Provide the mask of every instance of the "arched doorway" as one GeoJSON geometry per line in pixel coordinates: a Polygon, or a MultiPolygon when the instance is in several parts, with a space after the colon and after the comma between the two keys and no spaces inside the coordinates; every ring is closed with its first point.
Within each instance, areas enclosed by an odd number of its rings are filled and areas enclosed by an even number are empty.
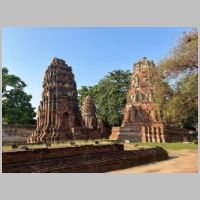
{"type": "Polygon", "coordinates": [[[64,112],[62,118],[62,128],[64,129],[69,128],[69,116],[68,112],[64,112]]]}

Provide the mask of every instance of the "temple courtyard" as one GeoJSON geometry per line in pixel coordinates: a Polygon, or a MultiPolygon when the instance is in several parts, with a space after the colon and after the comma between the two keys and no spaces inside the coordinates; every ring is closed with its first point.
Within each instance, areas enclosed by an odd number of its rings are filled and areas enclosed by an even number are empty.
{"type": "MultiPolygon", "coordinates": [[[[165,150],[167,150],[170,159],[168,160],[163,161],[154,163],[146,164],[147,165],[133,167],[121,170],[117,170],[112,172],[113,173],[161,173],[198,173],[198,146],[194,144],[189,144],[174,143],[170,144],[163,144],[160,146],[165,146],[165,150]]],[[[132,144],[127,144],[125,149],[133,149],[132,144]]],[[[146,144],[148,145],[152,145],[153,144],[146,144]]],[[[141,145],[142,146],[142,142],[141,145]]]]}
{"type": "MultiPolygon", "coordinates": [[[[155,82],[151,80],[152,76],[150,72],[155,66],[154,62],[144,57],[133,65],[133,71],[131,75],[127,94],[126,103],[123,110],[123,119],[121,125],[117,126],[107,127],[105,121],[97,117],[95,101],[90,95],[84,96],[82,105],[79,105],[78,94],[75,78],[71,68],[64,60],[54,57],[47,69],[43,78],[41,100],[37,110],[36,127],[30,133],[23,130],[23,134],[17,134],[17,128],[8,126],[6,131],[4,126],[3,143],[6,144],[5,138],[9,135],[14,136],[8,146],[3,146],[2,162],[3,164],[2,168],[4,173],[102,173],[106,172],[121,173],[142,173],[146,172],[175,173],[183,173],[187,172],[194,173],[198,173],[197,133],[191,130],[180,128],[168,123],[164,119],[164,113],[159,104],[154,97],[156,89],[155,82]],[[26,136],[21,145],[17,144],[17,136],[26,136]]],[[[26,128],[22,126],[18,128],[22,129],[26,128]]]]}

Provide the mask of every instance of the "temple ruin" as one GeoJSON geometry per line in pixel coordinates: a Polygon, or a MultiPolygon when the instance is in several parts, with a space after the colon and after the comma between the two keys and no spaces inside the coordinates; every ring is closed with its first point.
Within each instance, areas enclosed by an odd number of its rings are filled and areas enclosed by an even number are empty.
{"type": "Polygon", "coordinates": [[[54,58],[45,73],[43,84],[42,99],[38,108],[37,117],[37,127],[33,134],[28,138],[27,143],[34,143],[48,141],[53,141],[63,139],[77,139],[100,138],[101,136],[100,129],[97,129],[95,114],[95,110],[94,105],[91,99],[87,97],[84,102],[85,105],[83,109],[83,119],[78,105],[76,83],[74,79],[74,75],[72,72],[72,68],[65,63],[65,61],[57,58],[54,58]]]}
{"type": "MultiPolygon", "coordinates": [[[[42,99],[38,108],[37,117],[37,128],[27,140],[28,143],[34,143],[50,141],[78,139],[91,139],[108,138],[108,130],[106,129],[102,120],[96,118],[96,110],[95,105],[91,97],[87,96],[84,100],[83,105],[80,112],[78,104],[76,83],[72,72],[72,68],[66,64],[64,60],[56,58],[54,58],[45,73],[43,84],[42,99]]],[[[189,134],[187,130],[176,128],[165,123],[163,119],[163,112],[158,104],[154,101],[154,92],[156,89],[149,76],[148,72],[151,67],[155,67],[154,63],[146,58],[144,58],[134,65],[134,70],[131,76],[127,97],[127,101],[124,110],[124,117],[121,127],[112,127],[112,132],[109,138],[113,140],[120,139],[126,139],[134,141],[153,142],[185,142],[193,140],[193,135],[189,134]]]]}
{"type": "Polygon", "coordinates": [[[149,76],[148,72],[151,67],[155,67],[154,61],[150,61],[145,57],[138,62],[139,63],[134,64],[134,69],[130,79],[130,83],[128,91],[126,104],[124,110],[124,118],[121,127],[112,127],[112,133],[110,139],[114,140],[119,139],[125,139],[133,141],[154,142],[173,142],[190,141],[193,137],[189,134],[187,130],[177,128],[170,126],[164,122],[163,117],[163,112],[160,108],[159,104],[156,103],[154,99],[154,92],[156,89],[149,76]]]}
{"type": "Polygon", "coordinates": [[[92,98],[90,96],[86,96],[83,102],[82,110],[83,124],[85,126],[89,128],[97,128],[97,123],[96,112],[96,108],[92,98]]]}

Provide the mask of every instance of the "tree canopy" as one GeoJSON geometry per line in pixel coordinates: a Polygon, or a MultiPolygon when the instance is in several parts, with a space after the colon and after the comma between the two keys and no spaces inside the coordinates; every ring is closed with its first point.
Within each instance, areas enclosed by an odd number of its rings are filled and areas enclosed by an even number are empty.
{"type": "MultiPolygon", "coordinates": [[[[158,66],[161,75],[161,80],[169,85],[173,91],[168,101],[162,102],[165,109],[165,117],[167,121],[173,123],[177,126],[182,127],[196,127],[198,122],[198,60],[198,34],[197,30],[192,30],[192,31],[185,33],[178,38],[178,43],[174,46],[168,56],[161,60],[158,66]]],[[[157,91],[160,90],[159,86],[157,91]]]]}
{"type": "Polygon", "coordinates": [[[178,38],[178,42],[177,43],[171,50],[167,56],[163,59],[160,61],[159,65],[163,70],[166,76],[171,76],[173,77],[178,75],[182,72],[191,72],[197,69],[198,67],[198,33],[196,29],[193,29],[195,30],[189,32],[185,32],[178,38]]]}
{"type": "Polygon", "coordinates": [[[178,82],[177,87],[174,93],[174,94],[166,106],[166,119],[170,122],[174,122],[177,126],[182,127],[190,127],[190,128],[194,127],[196,128],[198,120],[198,75],[197,73],[193,73],[183,78],[178,82]]]}
{"type": "Polygon", "coordinates": [[[2,90],[3,96],[7,91],[8,93],[8,91],[7,87],[9,86],[15,89],[22,89],[27,86],[26,85],[19,77],[18,77],[14,75],[10,74],[8,74],[8,69],[4,67],[2,69],[2,78],[3,76],[2,85],[2,90]]]}
{"type": "Polygon", "coordinates": [[[32,96],[27,94],[24,91],[25,86],[26,88],[26,84],[18,77],[14,75],[9,74],[7,68],[3,67],[2,70],[2,109],[3,107],[2,112],[3,122],[5,123],[12,124],[16,124],[33,123],[35,115],[34,109],[30,103],[32,96]]]}

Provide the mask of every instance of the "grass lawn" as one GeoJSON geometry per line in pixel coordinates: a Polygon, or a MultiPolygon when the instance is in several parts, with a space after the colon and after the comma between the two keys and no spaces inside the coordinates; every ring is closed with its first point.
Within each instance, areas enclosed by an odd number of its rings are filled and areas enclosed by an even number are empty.
{"type": "MultiPolygon", "coordinates": [[[[188,143],[149,143],[135,142],[131,142],[127,144],[125,144],[125,150],[130,150],[142,148],[147,148],[159,146],[167,150],[180,150],[185,149],[190,150],[198,150],[198,144],[188,143]]],[[[57,143],[55,142],[50,145],[52,146],[47,148],[55,148],[68,147],[76,145],[82,146],[80,145],[88,145],[95,144],[95,140],[77,140],[75,141],[66,141],[61,143],[57,143]]],[[[44,148],[47,146],[44,144],[25,144],[23,145],[18,145],[18,148],[15,150],[21,150],[19,149],[23,146],[26,146],[31,149],[40,148],[44,148]]],[[[118,143],[122,144],[125,142],[123,141],[114,141],[105,139],[102,139],[98,140],[99,144],[107,144],[118,143]]],[[[12,150],[11,145],[3,145],[2,148],[3,151],[8,151],[12,150]]]]}
{"type": "Polygon", "coordinates": [[[167,150],[180,150],[184,149],[191,150],[198,150],[198,144],[190,143],[150,143],[146,142],[148,143],[136,142],[132,142],[134,143],[129,143],[130,145],[132,144],[133,146],[138,145],[140,147],[154,147],[158,146],[163,148],[167,150]]]}

